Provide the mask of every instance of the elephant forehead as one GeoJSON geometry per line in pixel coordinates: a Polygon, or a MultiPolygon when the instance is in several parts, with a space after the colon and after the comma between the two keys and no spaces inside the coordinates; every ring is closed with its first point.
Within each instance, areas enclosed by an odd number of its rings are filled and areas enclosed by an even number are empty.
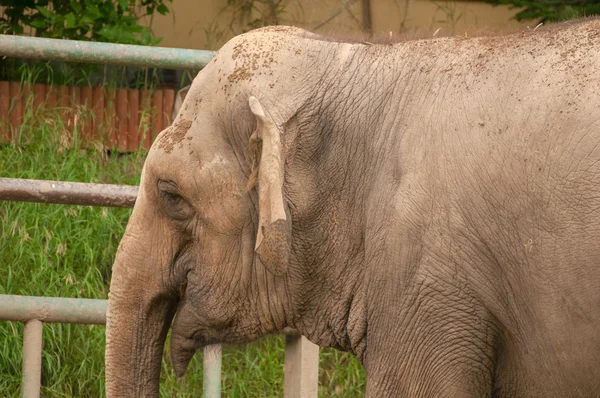
{"type": "Polygon", "coordinates": [[[234,170],[236,162],[232,161],[233,153],[219,140],[210,135],[205,135],[199,138],[193,134],[194,127],[189,127],[191,123],[180,123],[178,128],[174,127],[172,131],[166,130],[158,137],[147,158],[145,166],[149,169],[151,178],[165,179],[175,181],[184,186],[186,181],[192,182],[198,180],[214,179],[216,175],[220,178],[231,177],[232,173],[238,175],[234,170]]]}
{"type": "Polygon", "coordinates": [[[295,29],[265,29],[250,32],[233,38],[219,50],[213,65],[217,78],[215,79],[227,95],[234,94],[241,85],[266,83],[275,84],[274,80],[290,62],[297,66],[305,53],[307,43],[299,35],[299,31],[295,29]]]}
{"type": "Polygon", "coordinates": [[[251,40],[244,38],[232,47],[231,58],[233,62],[233,68],[227,76],[227,80],[231,83],[236,83],[245,80],[251,80],[254,75],[258,73],[259,69],[269,70],[274,62],[276,62],[274,58],[276,50],[281,47],[281,41],[266,43],[262,40],[251,40]]]}
{"type": "MultiPolygon", "coordinates": [[[[192,125],[192,121],[188,119],[179,119],[161,133],[156,142],[157,147],[161,149],[168,154],[172,152],[176,144],[183,146],[183,142],[186,137],[187,132],[188,132],[192,125]]],[[[188,139],[192,139],[189,136],[188,139]]]]}

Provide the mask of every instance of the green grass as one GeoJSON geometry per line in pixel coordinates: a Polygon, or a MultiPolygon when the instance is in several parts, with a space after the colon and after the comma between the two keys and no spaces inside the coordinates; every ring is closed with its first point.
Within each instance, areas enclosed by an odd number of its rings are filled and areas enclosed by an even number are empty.
{"type": "MultiPolygon", "coordinates": [[[[0,202],[0,294],[9,294],[106,299],[112,261],[130,213],[129,209],[5,202],[0,202]]],[[[27,178],[137,185],[145,154],[137,153],[121,156],[107,154],[99,144],[92,149],[82,149],[77,140],[66,136],[57,114],[34,115],[29,109],[19,139],[12,143],[0,146],[0,177],[27,178]]],[[[45,324],[43,337],[42,380],[42,397],[99,397],[104,395],[104,326],[45,324]]],[[[284,337],[271,336],[246,346],[224,348],[222,392],[225,397],[278,397],[283,395],[284,337]]],[[[364,395],[365,381],[364,372],[353,356],[324,348],[321,352],[319,396],[324,397],[359,397],[364,395]]],[[[20,396],[22,323],[0,321],[0,397],[20,396]]],[[[161,379],[161,397],[199,397],[202,389],[202,356],[199,352],[191,363],[187,373],[180,381],[175,378],[169,361],[167,344],[161,379]]]]}

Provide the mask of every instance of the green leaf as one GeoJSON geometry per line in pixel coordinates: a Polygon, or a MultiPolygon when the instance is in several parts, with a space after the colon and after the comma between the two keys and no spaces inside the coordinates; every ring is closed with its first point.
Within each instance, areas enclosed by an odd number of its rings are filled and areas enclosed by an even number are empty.
{"type": "Polygon", "coordinates": [[[142,33],[142,32],[147,30],[145,27],[137,25],[132,25],[128,26],[124,26],[122,29],[125,31],[132,33],[142,33]]]}
{"type": "Polygon", "coordinates": [[[100,12],[99,7],[95,4],[91,3],[87,3],[86,6],[85,12],[84,14],[90,18],[94,20],[102,18],[102,13],[100,12]]]}
{"type": "Polygon", "coordinates": [[[21,34],[24,32],[24,28],[22,26],[15,24],[14,23],[11,27],[12,32],[9,31],[5,33],[8,33],[21,34]]]}
{"type": "Polygon", "coordinates": [[[86,26],[93,25],[94,21],[93,19],[85,15],[82,17],[81,17],[79,25],[82,26],[86,26]]]}
{"type": "Polygon", "coordinates": [[[65,15],[66,24],[66,28],[69,29],[75,28],[77,25],[76,18],[74,14],[72,13],[67,13],[69,14],[65,15]]]}
{"type": "Polygon", "coordinates": [[[64,26],[65,19],[63,15],[56,13],[55,13],[52,18],[51,23],[60,27],[64,26]]]}
{"type": "Polygon", "coordinates": [[[75,0],[70,0],[70,3],[71,7],[75,12],[80,13],[82,10],[82,4],[75,0]]]}
{"type": "Polygon", "coordinates": [[[54,15],[50,10],[44,7],[38,6],[36,8],[44,17],[48,19],[52,19],[54,15]]]}
{"type": "Polygon", "coordinates": [[[142,45],[148,45],[151,43],[152,39],[150,32],[146,29],[140,33],[140,41],[142,45]]]}
{"type": "Polygon", "coordinates": [[[107,39],[107,41],[112,41],[112,40],[114,36],[113,30],[106,28],[108,27],[103,27],[103,28],[97,31],[96,34],[101,37],[105,39],[107,39]]]}
{"type": "Polygon", "coordinates": [[[36,20],[31,21],[29,25],[37,29],[45,29],[49,26],[48,25],[45,20],[40,19],[36,19],[36,20]]]}
{"type": "Polygon", "coordinates": [[[169,10],[166,5],[162,4],[161,4],[157,7],[157,11],[162,15],[166,15],[169,11],[169,10]]]}
{"type": "Polygon", "coordinates": [[[128,7],[129,3],[129,0],[118,0],[118,4],[122,11],[126,11],[128,7]]]}

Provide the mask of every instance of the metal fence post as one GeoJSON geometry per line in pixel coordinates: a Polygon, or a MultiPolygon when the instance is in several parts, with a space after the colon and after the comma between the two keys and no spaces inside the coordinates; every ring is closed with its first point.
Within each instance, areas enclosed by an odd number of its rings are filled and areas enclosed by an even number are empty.
{"type": "Polygon", "coordinates": [[[284,398],[310,398],[317,397],[318,393],[319,347],[311,342],[303,336],[293,335],[286,335],[284,375],[284,398]]]}
{"type": "Polygon", "coordinates": [[[222,346],[217,344],[218,345],[211,345],[204,348],[203,373],[204,373],[203,380],[203,398],[220,398],[221,394],[221,376],[222,354],[222,346]]]}
{"type": "Polygon", "coordinates": [[[23,375],[22,394],[23,398],[31,398],[40,396],[41,382],[42,339],[42,335],[43,323],[36,319],[31,319],[24,323],[23,348],[23,360],[22,369],[23,375]]]}

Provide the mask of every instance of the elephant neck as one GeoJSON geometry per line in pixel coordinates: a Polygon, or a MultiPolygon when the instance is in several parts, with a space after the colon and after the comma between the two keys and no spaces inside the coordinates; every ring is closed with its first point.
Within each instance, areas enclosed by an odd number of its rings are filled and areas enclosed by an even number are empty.
{"type": "Polygon", "coordinates": [[[365,258],[366,242],[365,238],[374,224],[373,209],[377,210],[379,200],[385,200],[390,191],[385,191],[385,184],[380,184],[386,174],[387,154],[380,151],[382,141],[389,141],[390,150],[395,144],[392,137],[375,135],[382,131],[381,121],[376,118],[365,120],[342,118],[338,115],[323,112],[299,121],[298,125],[319,132],[311,135],[299,132],[298,148],[301,148],[286,165],[286,193],[289,199],[293,223],[293,261],[290,280],[294,326],[316,344],[352,352],[360,358],[364,355],[367,329],[366,312],[367,304],[365,291],[369,260],[365,258]]]}
{"type": "Polygon", "coordinates": [[[338,68],[329,68],[321,82],[312,92],[312,97],[286,126],[284,141],[294,143],[286,156],[285,192],[289,202],[292,217],[293,261],[289,286],[290,294],[293,299],[293,326],[315,343],[352,352],[360,358],[364,355],[367,330],[367,287],[371,268],[377,265],[377,260],[366,253],[375,253],[382,236],[372,239],[380,233],[380,226],[398,183],[395,161],[402,138],[399,129],[406,114],[398,99],[414,84],[406,66],[415,60],[398,56],[390,57],[380,56],[376,49],[364,46],[355,51],[350,51],[338,68]]]}

